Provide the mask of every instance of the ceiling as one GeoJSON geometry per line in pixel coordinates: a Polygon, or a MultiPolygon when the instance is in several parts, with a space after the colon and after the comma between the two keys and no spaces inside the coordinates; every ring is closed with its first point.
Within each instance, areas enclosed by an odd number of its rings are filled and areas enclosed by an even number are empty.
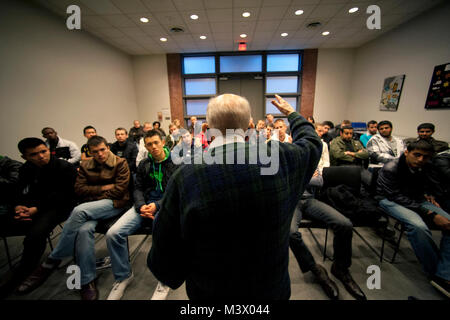
{"type": "Polygon", "coordinates": [[[279,50],[317,48],[352,48],[360,46],[444,1],[442,0],[375,0],[371,1],[343,0],[33,0],[38,4],[54,12],[65,19],[70,15],[66,13],[66,8],[73,3],[81,8],[81,28],[128,54],[134,55],[226,51],[236,51],[239,41],[246,41],[248,50],[279,50]],[[381,10],[381,30],[369,30],[366,26],[366,21],[370,15],[366,13],[367,6],[377,4],[381,10]],[[320,22],[322,26],[312,29],[305,26],[312,22],[320,22]],[[173,27],[181,27],[185,32],[175,34],[169,30],[173,27]],[[354,7],[360,8],[357,12],[350,14],[348,10],[354,7]],[[140,17],[148,17],[149,23],[140,22],[140,17]],[[250,16],[246,18],[242,16],[242,12],[250,12],[250,16]],[[295,15],[295,10],[303,10],[303,14],[295,15]],[[194,14],[198,16],[196,21],[189,17],[194,14]],[[330,31],[329,35],[323,36],[322,31],[330,31]],[[248,36],[244,39],[239,36],[244,33],[248,36]],[[159,41],[162,37],[167,38],[166,42],[159,41]],[[280,33],[287,33],[287,37],[282,37],[280,33]],[[199,36],[207,36],[203,41],[199,36]]]}

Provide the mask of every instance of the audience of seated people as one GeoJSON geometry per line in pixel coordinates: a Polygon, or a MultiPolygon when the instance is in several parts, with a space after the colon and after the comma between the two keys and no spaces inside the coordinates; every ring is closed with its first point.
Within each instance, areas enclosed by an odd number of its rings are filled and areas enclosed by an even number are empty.
{"type": "Polygon", "coordinates": [[[363,145],[366,149],[367,148],[367,144],[371,137],[373,137],[377,132],[377,122],[374,120],[370,120],[372,121],[367,122],[367,131],[366,133],[361,135],[360,137],[360,141],[363,145]]]}
{"type": "MultiPolygon", "coordinates": [[[[86,137],[87,141],[93,136],[97,135],[96,129],[93,126],[89,125],[83,129],[83,135],[86,137]]],[[[87,143],[81,147],[81,161],[85,161],[90,159],[92,158],[92,154],[91,156],[87,143]]]]}
{"type": "Polygon", "coordinates": [[[43,136],[46,140],[45,142],[47,146],[50,150],[50,153],[56,157],[66,160],[75,165],[78,165],[81,158],[81,154],[77,146],[74,142],[60,138],[57,133],[54,129],[49,127],[46,127],[41,130],[43,136]]]}
{"type": "Polygon", "coordinates": [[[435,153],[438,153],[447,150],[449,147],[448,143],[444,141],[437,140],[432,137],[435,131],[435,127],[434,124],[430,123],[421,123],[417,128],[418,137],[416,138],[411,138],[405,139],[404,143],[407,145],[412,142],[415,141],[420,140],[424,140],[432,144],[435,153]]]}
{"type": "MultiPolygon", "coordinates": [[[[136,119],[129,137],[125,128],[115,129],[116,141],[110,147],[104,138],[96,136],[96,129],[90,125],[84,128],[83,133],[89,142],[81,147],[81,165],[77,177],[76,166],[80,159],[80,153],[75,143],[60,138],[54,129],[47,127],[41,131],[46,141],[35,138],[23,139],[18,146],[25,164],[0,156],[2,192],[0,230],[16,230],[25,236],[22,259],[5,285],[1,286],[0,297],[4,298],[15,288],[17,294],[25,294],[40,286],[56,268],[63,258],[74,255],[82,271],[82,299],[99,299],[95,281],[95,256],[93,234],[98,220],[124,213],[107,233],[107,245],[112,261],[112,270],[116,281],[108,297],[112,300],[120,299],[134,276],[128,258],[127,237],[144,225],[151,227],[170,177],[177,167],[171,160],[171,149],[183,158],[193,157],[196,138],[205,150],[208,146],[207,135],[208,124],[203,123],[201,133],[195,137],[184,129],[177,118],[169,125],[169,135],[165,137],[158,121],[153,122],[153,131],[148,121],[142,128],[136,119]],[[53,229],[68,218],[58,244],[42,265],[38,266],[46,245],[46,239],[53,229]],[[134,206],[126,212],[130,199],[128,189],[134,194],[134,206]],[[133,186],[129,186],[130,172],[137,175],[133,186]],[[3,197],[11,189],[15,196],[3,197]],[[76,207],[76,194],[81,202],[76,207]],[[16,187],[9,184],[7,176],[16,187]]],[[[359,141],[353,139],[353,128],[345,120],[333,130],[333,122],[315,123],[316,134],[322,139],[322,154],[316,170],[295,211],[291,226],[290,246],[303,273],[311,271],[330,299],[337,299],[339,295],[338,287],[328,276],[326,269],[315,261],[302,239],[298,226],[302,217],[324,222],[334,231],[334,262],[330,271],[356,299],[365,300],[365,294],[353,279],[349,271],[352,253],[352,222],[334,208],[315,198],[314,191],[323,185],[322,169],[330,165],[361,165],[369,158],[372,165],[384,166],[378,174],[376,197],[381,208],[404,224],[408,238],[419,261],[430,278],[432,285],[448,296],[450,282],[449,267],[450,184],[450,150],[447,143],[431,137],[435,130],[434,124],[424,123],[417,128],[419,137],[402,140],[392,135],[392,122],[385,120],[378,122],[372,120],[367,123],[367,133],[361,136],[359,141]],[[440,250],[431,237],[430,226],[443,230],[440,250]]],[[[292,137],[286,133],[287,127],[283,119],[275,119],[270,113],[265,119],[257,121],[256,132],[269,141],[292,142],[292,137]]],[[[159,281],[153,299],[165,299],[170,288],[159,281]]],[[[192,116],[190,130],[196,129],[197,118],[192,116]]]]}
{"type": "Polygon", "coordinates": [[[362,145],[360,141],[353,139],[353,128],[350,126],[342,126],[340,129],[340,136],[332,140],[330,144],[330,159],[331,165],[337,166],[344,165],[358,165],[362,166],[364,165],[363,161],[368,159],[369,156],[367,151],[362,145]]]}
{"type": "Polygon", "coordinates": [[[367,144],[367,151],[368,149],[371,164],[376,165],[382,165],[394,159],[399,158],[402,154],[405,148],[402,140],[392,135],[392,131],[393,127],[391,122],[387,120],[383,120],[378,123],[377,127],[378,133],[371,137],[367,144]]]}
{"type": "Polygon", "coordinates": [[[115,155],[111,152],[106,140],[100,136],[93,136],[88,141],[88,146],[93,158],[82,162],[74,186],[75,192],[81,203],[75,207],[65,223],[57,245],[43,263],[28,277],[21,283],[16,291],[20,294],[26,294],[43,284],[64,258],[75,256],[75,260],[81,271],[81,289],[80,293],[83,300],[98,300],[98,292],[95,281],[96,274],[95,240],[94,235],[96,226],[99,220],[105,219],[116,216],[126,209],[130,200],[128,188],[130,173],[126,160],[115,155]]]}

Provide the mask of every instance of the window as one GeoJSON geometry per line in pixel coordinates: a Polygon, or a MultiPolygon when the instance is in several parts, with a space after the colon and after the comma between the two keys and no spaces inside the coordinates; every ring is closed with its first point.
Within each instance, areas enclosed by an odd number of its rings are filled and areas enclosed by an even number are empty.
{"type": "Polygon", "coordinates": [[[222,73],[231,72],[229,73],[240,72],[262,72],[262,55],[236,55],[234,56],[220,56],[220,72],[222,73]]]}
{"type": "MultiPolygon", "coordinates": [[[[280,111],[270,102],[276,98],[272,97],[267,97],[266,100],[266,106],[265,110],[266,114],[280,114],[280,111]]],[[[297,110],[297,98],[295,97],[283,97],[283,99],[287,101],[293,108],[297,110]]]]}
{"type": "Polygon", "coordinates": [[[214,78],[197,78],[195,79],[185,79],[185,95],[215,95],[216,93],[216,79],[214,78]]]}
{"type": "Polygon", "coordinates": [[[206,115],[207,106],[209,101],[209,99],[187,99],[186,102],[186,110],[187,116],[206,115]]]}
{"type": "Polygon", "coordinates": [[[267,72],[293,71],[299,71],[299,54],[267,54],[267,72]]]}
{"type": "Polygon", "coordinates": [[[282,77],[267,77],[266,80],[266,93],[275,93],[279,94],[284,93],[297,93],[298,91],[298,76],[286,76],[282,77]]]}
{"type": "Polygon", "coordinates": [[[183,66],[184,74],[196,74],[215,73],[215,57],[213,56],[200,56],[198,57],[184,57],[183,62],[183,66]]]}

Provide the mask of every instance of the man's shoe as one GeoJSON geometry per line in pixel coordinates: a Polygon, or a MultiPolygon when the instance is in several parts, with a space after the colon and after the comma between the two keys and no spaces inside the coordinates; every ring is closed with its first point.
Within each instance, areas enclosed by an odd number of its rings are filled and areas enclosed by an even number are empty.
{"type": "Polygon", "coordinates": [[[99,293],[95,283],[95,280],[94,280],[85,285],[83,285],[82,284],[80,293],[82,301],[83,300],[98,300],[99,293]]]}
{"type": "Polygon", "coordinates": [[[170,288],[160,282],[158,282],[158,284],[151,299],[152,300],[166,300],[168,294],[170,290],[170,288]]]}
{"type": "Polygon", "coordinates": [[[131,275],[127,278],[121,281],[117,281],[115,282],[111,291],[107,299],[108,300],[119,300],[121,299],[123,295],[125,290],[134,277],[133,273],[131,273],[131,275]]]}
{"type": "Polygon", "coordinates": [[[43,284],[53,271],[57,268],[61,261],[57,260],[47,259],[43,264],[39,266],[36,270],[21,283],[16,290],[16,294],[21,295],[27,294],[31,292],[43,284]]]}
{"type": "Polygon", "coordinates": [[[322,265],[318,264],[316,264],[311,270],[317,280],[329,298],[333,300],[337,300],[339,295],[339,292],[335,282],[330,279],[326,270],[322,265]]]}
{"type": "Polygon", "coordinates": [[[335,263],[334,262],[331,268],[331,273],[343,283],[346,289],[355,299],[360,300],[367,300],[367,299],[364,293],[352,277],[348,269],[344,270],[341,269],[337,267],[335,263]]]}
{"type": "Polygon", "coordinates": [[[434,287],[442,293],[448,298],[450,298],[450,284],[445,280],[436,276],[432,278],[431,283],[434,287]]]}

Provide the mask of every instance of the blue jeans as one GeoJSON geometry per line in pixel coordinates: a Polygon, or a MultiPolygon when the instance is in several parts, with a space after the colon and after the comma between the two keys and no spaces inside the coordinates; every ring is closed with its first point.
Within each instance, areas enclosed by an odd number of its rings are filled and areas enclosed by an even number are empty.
{"type": "Polygon", "coordinates": [[[103,199],[95,201],[83,203],[75,207],[65,224],[58,244],[48,257],[59,260],[76,255],[77,263],[81,270],[81,284],[84,285],[94,280],[96,275],[95,240],[94,236],[95,230],[98,220],[112,217],[118,215],[124,208],[114,208],[112,199],[103,199]]]}
{"type": "Polygon", "coordinates": [[[131,273],[131,267],[128,259],[129,255],[127,243],[127,237],[139,229],[142,223],[146,218],[141,217],[133,206],[109,229],[106,235],[106,242],[111,258],[111,263],[114,276],[117,281],[121,281],[129,277],[131,273]]]}
{"type": "MultiPolygon", "coordinates": [[[[450,280],[450,235],[448,231],[443,231],[439,249],[433,240],[431,232],[421,217],[415,212],[387,199],[380,200],[380,206],[390,215],[399,220],[405,225],[408,238],[418,259],[426,272],[430,275],[435,275],[446,280],[450,280]]],[[[434,212],[450,220],[450,215],[442,209],[435,206],[426,200],[421,205],[425,208],[434,212]]]]}

